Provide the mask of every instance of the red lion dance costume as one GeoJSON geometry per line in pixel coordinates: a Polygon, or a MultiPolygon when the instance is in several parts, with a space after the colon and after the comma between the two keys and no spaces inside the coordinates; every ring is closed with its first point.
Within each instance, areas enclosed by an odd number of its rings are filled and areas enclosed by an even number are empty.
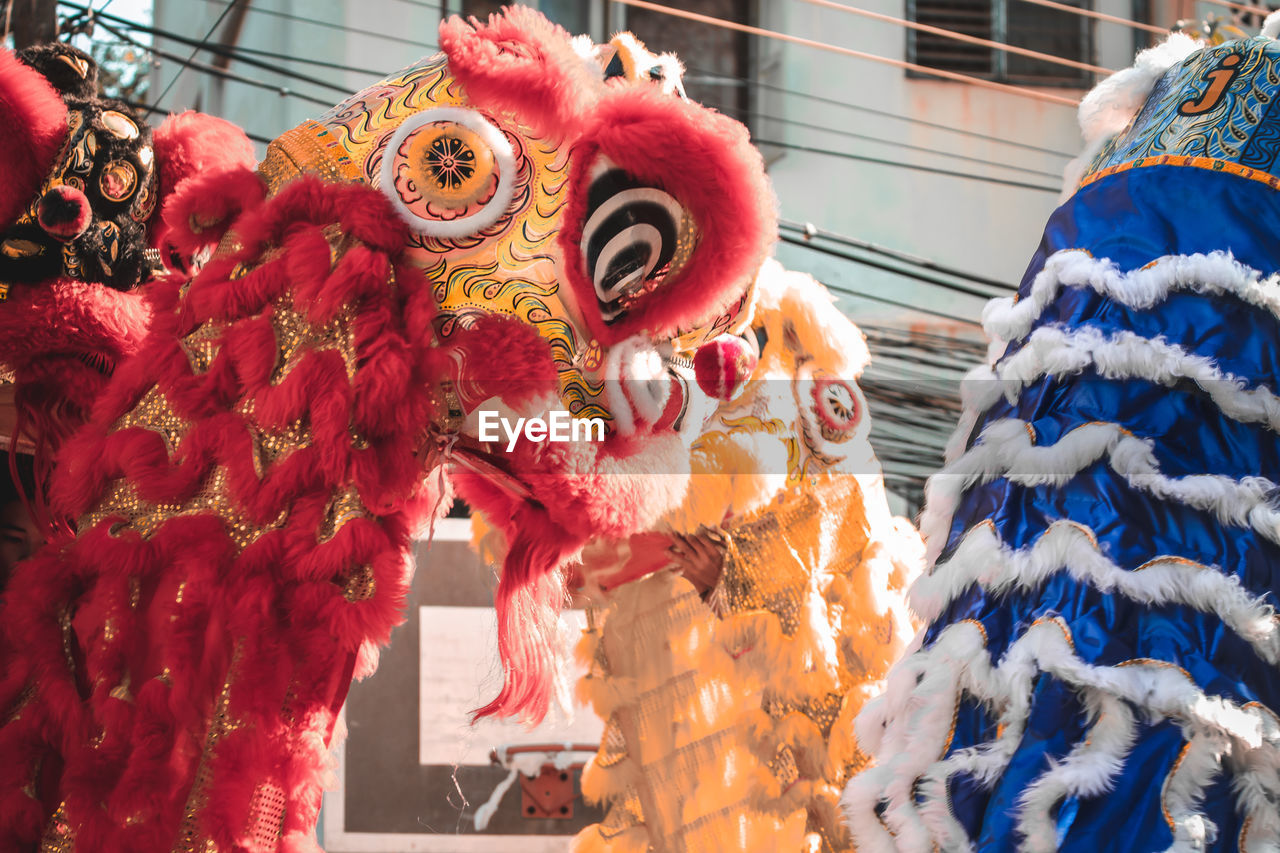
{"type": "MultiPolygon", "coordinates": [[[[49,493],[53,515],[76,528],[16,570],[0,611],[0,848],[56,851],[312,851],[325,752],[350,680],[370,672],[405,603],[411,537],[441,503],[446,462],[456,489],[501,525],[508,549],[496,598],[505,687],[482,712],[541,717],[548,701],[554,612],[564,597],[563,569],[591,536],[623,537],[652,525],[681,492],[687,461],[687,384],[668,367],[733,325],[774,232],[762,165],[740,125],[681,99],[660,68],[636,68],[625,48],[580,44],[527,9],[515,8],[483,25],[453,20],[441,25],[441,53],[375,85],[273,142],[261,167],[190,177],[163,209],[165,240],[181,256],[213,255],[194,278],[171,276],[149,285],[150,331],[94,398],[85,426],[61,446],[49,493]],[[476,414],[483,404],[527,416],[558,409],[609,420],[603,443],[521,443],[508,454],[477,440],[476,414]]],[[[52,161],[67,138],[66,124],[1,74],[0,106],[54,140],[39,150],[52,161]]]]}

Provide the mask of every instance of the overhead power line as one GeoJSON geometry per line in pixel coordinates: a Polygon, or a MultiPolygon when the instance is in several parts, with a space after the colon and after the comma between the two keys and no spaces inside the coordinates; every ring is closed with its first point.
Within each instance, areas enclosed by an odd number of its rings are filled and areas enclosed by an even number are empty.
{"type": "Polygon", "coordinates": [[[310,57],[291,55],[241,45],[237,45],[232,51],[237,55],[232,58],[240,59],[239,54],[249,54],[255,56],[270,58],[282,61],[310,65],[345,72],[369,76],[378,79],[388,76],[394,69],[385,69],[381,70],[350,66],[310,57]]]}
{"type": "Polygon", "coordinates": [[[614,0],[622,4],[762,37],[788,42],[917,72],[923,75],[932,76],[964,83],[974,86],[1074,108],[1078,106],[1078,102],[1064,97],[971,76],[929,67],[814,40],[679,9],[642,0],[614,0]]]}
{"type": "Polygon", "coordinates": [[[1074,158],[1074,154],[940,123],[878,109],[772,84],[759,80],[735,76],[686,64],[687,71],[703,76],[739,82],[752,87],[794,96],[873,115],[919,125],[968,137],[1068,159],[1074,158]]]}
{"type": "MultiPolygon", "coordinates": [[[[348,87],[338,85],[326,80],[297,72],[263,60],[240,55],[240,49],[202,42],[179,34],[138,23],[115,15],[105,14],[99,11],[94,15],[99,19],[97,23],[106,30],[140,48],[150,50],[150,46],[141,44],[119,30],[114,25],[138,32],[143,32],[185,45],[196,47],[197,51],[204,51],[320,87],[347,94],[348,87]]],[[[59,0],[59,5],[82,10],[87,8],[68,0],[59,0]]]]}
{"type": "Polygon", "coordinates": [[[854,248],[891,258],[898,261],[972,282],[986,285],[998,291],[1006,292],[1017,289],[1005,282],[950,267],[913,254],[881,246],[877,244],[818,228],[810,223],[799,223],[781,219],[779,227],[799,232],[807,239],[816,236],[854,248]]]}
{"type": "MultiPolygon", "coordinates": [[[[824,284],[826,288],[831,291],[886,304],[980,328],[981,324],[975,320],[950,314],[914,304],[834,284],[824,284]]],[[[865,258],[861,258],[836,250],[814,245],[804,240],[781,233],[780,240],[786,243],[806,248],[813,251],[832,256],[851,262],[885,270],[904,277],[939,286],[936,281],[865,258]]]]}
{"type": "Polygon", "coordinates": [[[833,0],[801,0],[807,3],[825,8],[829,8],[918,31],[924,32],[967,43],[978,45],[1002,52],[1011,53],[1045,62],[1103,75],[1112,74],[1113,70],[1090,64],[979,37],[947,29],[898,18],[838,3],[833,0]]]}
{"type": "MultiPolygon", "coordinates": [[[[252,132],[244,128],[239,128],[251,140],[265,144],[270,144],[274,139],[252,132]]],[[[125,98],[121,98],[120,100],[132,108],[132,109],[145,112],[150,106],[125,98]]]]}
{"type": "MultiPolygon", "coordinates": [[[[161,28],[145,25],[114,15],[103,15],[99,25],[117,37],[139,48],[198,71],[300,99],[322,106],[331,106],[332,99],[315,97],[281,86],[187,60],[158,48],[145,45],[118,29],[115,25],[194,46],[202,50],[345,95],[350,87],[341,86],[255,58],[241,55],[244,49],[203,43],[161,28]]],[[[994,168],[1000,168],[1057,178],[1051,173],[1023,168],[922,146],[917,146],[795,120],[752,113],[766,119],[802,126],[852,138],[863,139],[906,149],[978,163],[994,168]]],[[[1047,187],[969,173],[916,165],[896,160],[872,157],[849,152],[812,148],[784,142],[768,142],[774,146],[845,158],[1016,186],[1035,188],[1050,191],[1047,187]]],[[[86,8],[69,0],[63,0],[62,5],[79,10],[86,8]]],[[[292,58],[277,54],[284,61],[292,58]]],[[[370,75],[379,73],[366,70],[370,75]]]]}
{"type": "Polygon", "coordinates": [[[861,257],[847,252],[818,245],[806,239],[794,237],[780,232],[780,240],[797,245],[802,245],[817,251],[867,266],[889,272],[921,282],[925,284],[968,296],[976,297],[986,301],[996,295],[961,283],[951,281],[921,272],[917,272],[870,258],[861,257]]]}
{"type": "MultiPolygon", "coordinates": [[[[199,46],[193,51],[187,61],[183,63],[165,88],[153,103],[158,105],[173,87],[185,69],[190,67],[190,63],[199,51],[199,46]]],[[[223,10],[203,38],[202,43],[207,43],[229,13],[239,0],[228,0],[223,10]]],[[[150,106],[146,111],[144,119],[155,112],[155,106],[150,106]]]]}
{"type": "MultiPolygon", "coordinates": [[[[324,99],[301,93],[285,87],[269,83],[222,69],[168,52],[154,46],[143,45],[106,24],[100,24],[105,29],[134,46],[171,61],[179,63],[182,67],[179,72],[188,68],[222,79],[240,83],[246,85],[271,91],[286,97],[292,97],[328,108],[332,106],[332,99],[324,99]]],[[[154,112],[165,93],[161,93],[147,113],[154,112]]]]}
{"type": "Polygon", "coordinates": [[[1066,4],[1052,0],[1020,0],[1020,1],[1084,17],[1125,26],[1144,31],[1167,36],[1170,31],[1169,29],[1116,16],[1066,4]]]}
{"type": "MultiPolygon", "coordinates": [[[[188,45],[199,45],[201,50],[241,61],[247,61],[243,54],[274,59],[284,62],[304,64],[340,71],[384,78],[392,69],[373,69],[350,66],[310,57],[285,54],[238,44],[233,47],[227,45],[203,43],[178,33],[112,14],[104,14],[102,10],[98,10],[93,14],[99,18],[104,18],[132,31],[143,32],[188,45]]],[[[59,5],[86,11],[87,6],[68,0],[58,0],[59,5]]],[[[299,77],[313,83],[345,90],[319,78],[299,77]]],[[[274,70],[286,74],[286,69],[270,66],[274,70]]]]}
{"type": "Polygon", "coordinates": [[[756,145],[767,145],[817,154],[889,166],[983,182],[1056,194],[1060,192],[1059,188],[1037,184],[973,174],[971,173],[932,167],[841,151],[820,148],[785,142],[754,138],[756,145]]]}
{"type": "Polygon", "coordinates": [[[1275,11],[1275,9],[1235,2],[1230,2],[1230,0],[1203,0],[1205,2],[1231,9],[1236,11],[1259,15],[1264,17],[1275,11]]]}
{"type": "MultiPolygon", "coordinates": [[[[386,41],[404,44],[428,49],[432,51],[438,50],[438,45],[401,37],[382,32],[372,31],[293,14],[271,9],[251,5],[248,11],[252,14],[260,14],[312,25],[323,28],[372,37],[386,41]]],[[[217,3],[221,0],[203,0],[207,3],[217,3]]],[[[420,4],[425,7],[436,8],[432,5],[420,4]]]]}
{"type": "MultiPolygon", "coordinates": [[[[382,77],[386,72],[363,68],[355,68],[237,46],[233,48],[225,45],[205,43],[168,30],[143,24],[115,15],[102,15],[101,25],[115,35],[143,49],[149,49],[113,28],[107,21],[135,31],[193,46],[217,56],[236,61],[345,95],[351,87],[337,85],[326,80],[273,64],[256,57],[263,56],[284,62],[303,61],[338,70],[382,77]],[[245,56],[246,52],[257,56],[245,56]]],[[[751,111],[749,114],[769,120],[820,130],[842,136],[887,144],[909,150],[915,150],[997,168],[1054,178],[1059,177],[1054,173],[1001,163],[942,150],[908,144],[811,123],[751,111]]],[[[885,114],[900,120],[912,121],[974,136],[982,136],[957,129],[892,114],[885,114]]],[[[247,78],[241,79],[248,84],[283,93],[283,87],[247,78]]],[[[88,8],[70,0],[61,0],[61,5],[84,12],[88,8]]],[[[882,112],[850,104],[841,104],[846,107],[878,113],[882,112]]],[[[827,152],[835,156],[859,158],[848,152],[827,152]]],[[[305,99],[328,106],[322,99],[301,95],[305,99]]],[[[994,141],[1009,142],[995,137],[986,137],[994,141]]],[[[789,147],[791,143],[779,143],[783,147],[789,147]]],[[[1062,152],[1050,152],[1063,156],[1069,156],[1062,152]]],[[[168,55],[174,62],[180,60],[168,55]]],[[[801,92],[793,92],[798,95],[808,95],[801,92]]],[[[191,63],[187,67],[197,67],[191,63]]],[[[165,56],[162,50],[159,55],[165,56]]],[[[751,83],[759,82],[742,80],[751,83]]]]}
{"type": "Polygon", "coordinates": [[[845,137],[878,143],[905,150],[910,150],[979,164],[989,167],[1058,179],[1062,178],[1060,174],[1003,163],[981,158],[951,152],[863,134],[799,120],[770,115],[749,109],[745,114],[752,117],[799,127],[803,127],[845,137]]]}

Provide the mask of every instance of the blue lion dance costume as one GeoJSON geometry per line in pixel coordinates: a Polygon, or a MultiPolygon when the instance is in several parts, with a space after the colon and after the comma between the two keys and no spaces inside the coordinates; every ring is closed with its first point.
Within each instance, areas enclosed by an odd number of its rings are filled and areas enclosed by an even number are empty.
{"type": "Polygon", "coordinates": [[[859,742],[877,764],[851,780],[843,800],[859,850],[1280,851],[1280,623],[1273,608],[1280,575],[1280,235],[1280,42],[1258,37],[1197,50],[1159,76],[1137,116],[1093,157],[1074,194],[1053,214],[1016,298],[996,300],[985,310],[984,326],[1007,346],[965,389],[966,411],[944,469],[931,481],[923,527],[936,563],[912,590],[912,605],[928,626],[889,677],[887,692],[857,720],[859,742]]]}

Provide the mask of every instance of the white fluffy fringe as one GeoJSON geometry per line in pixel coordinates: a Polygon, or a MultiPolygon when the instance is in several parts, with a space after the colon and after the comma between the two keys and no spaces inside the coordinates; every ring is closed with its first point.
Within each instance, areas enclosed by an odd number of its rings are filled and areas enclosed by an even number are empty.
{"type": "MultiPolygon", "coordinates": [[[[961,389],[963,408],[957,427],[946,445],[944,459],[947,467],[960,457],[980,416],[1003,396],[1013,402],[1026,385],[1046,375],[1070,375],[1092,366],[1108,378],[1144,378],[1167,386],[1188,378],[1200,385],[1228,417],[1245,422],[1262,422],[1280,432],[1280,402],[1268,388],[1246,389],[1243,380],[1220,370],[1211,359],[1193,355],[1161,338],[1148,339],[1127,331],[1107,337],[1093,327],[1070,331],[1055,327],[1036,329],[1024,348],[996,367],[982,365],[967,373],[961,389]]],[[[1189,290],[1211,294],[1230,294],[1280,317],[1280,276],[1262,277],[1260,273],[1234,260],[1229,252],[1163,257],[1139,270],[1124,273],[1108,260],[1096,260],[1082,250],[1064,250],[1053,254],[1033,281],[1026,299],[999,298],[990,301],[984,310],[984,329],[1001,346],[993,346],[993,354],[1003,351],[1003,341],[1022,339],[1063,287],[1089,287],[1133,308],[1148,308],[1160,302],[1173,290],[1189,290]]],[[[943,507],[927,500],[920,527],[927,546],[927,564],[932,566],[944,545],[954,506],[943,507]]]]}
{"type": "MultiPolygon", "coordinates": [[[[1162,500],[1177,501],[1201,511],[1212,512],[1219,521],[1239,527],[1249,527],[1270,540],[1280,544],[1280,513],[1270,506],[1266,496],[1279,485],[1263,477],[1249,477],[1238,480],[1221,475],[1203,474],[1172,478],[1161,473],[1151,440],[1138,438],[1114,423],[1092,423],[1073,428],[1054,445],[1036,446],[1028,423],[1010,418],[992,423],[984,430],[975,446],[931,477],[926,484],[926,507],[919,526],[929,548],[931,566],[948,535],[951,522],[964,491],[976,483],[985,483],[1001,477],[1024,486],[1062,485],[1101,458],[1133,487],[1162,500]]],[[[935,581],[921,580],[926,587],[935,581]]]]}
{"type": "Polygon", "coordinates": [[[1280,433],[1280,401],[1269,388],[1246,389],[1245,380],[1220,369],[1212,358],[1192,354],[1160,337],[1148,338],[1123,330],[1107,335],[1092,326],[1071,330],[1055,327],[1041,327],[1031,334],[1023,348],[1006,358],[995,370],[998,381],[976,389],[976,409],[988,409],[1003,393],[1012,403],[1026,386],[1045,376],[1063,376],[1077,374],[1090,366],[1106,379],[1142,379],[1170,387],[1182,380],[1194,381],[1207,394],[1225,416],[1244,423],[1262,423],[1280,433]]]}
{"type": "Polygon", "coordinates": [[[1263,277],[1260,272],[1237,262],[1227,250],[1201,254],[1165,256],[1137,270],[1122,272],[1111,260],[1094,258],[1085,250],[1071,249],[1054,253],[1034,279],[1025,298],[1000,297],[988,302],[983,312],[983,326],[988,335],[1006,341],[1016,340],[1025,336],[1046,308],[1058,295],[1063,287],[1090,288],[1131,308],[1148,309],[1161,302],[1174,290],[1186,290],[1212,295],[1231,295],[1280,317],[1280,279],[1276,276],[1263,277]]]}
{"type": "MultiPolygon", "coordinates": [[[[993,785],[1015,751],[1028,717],[1035,677],[1046,672],[1081,693],[1096,717],[1089,734],[1048,779],[1039,780],[1022,795],[1020,819],[1028,832],[1044,825],[1048,811],[1070,791],[1093,794],[1108,790],[1132,743],[1132,727],[1122,718],[1114,721],[1105,712],[1119,700],[1152,718],[1177,720],[1192,745],[1166,781],[1162,796],[1174,823],[1175,851],[1190,851],[1213,831],[1211,823],[1196,810],[1205,789],[1219,771],[1224,757],[1260,768],[1244,772],[1237,786],[1238,803],[1249,822],[1270,831],[1276,820],[1267,796],[1275,787],[1275,768],[1280,765],[1280,730],[1272,713],[1256,703],[1240,706],[1200,690],[1185,671],[1164,662],[1139,659],[1114,666],[1091,666],[1077,657],[1067,626],[1055,618],[1036,622],[1008,650],[998,666],[993,666],[982,627],[971,620],[948,626],[929,649],[916,653],[890,673],[888,692],[865,708],[857,723],[859,738],[881,762],[852,779],[843,800],[858,849],[876,851],[968,850],[968,836],[948,809],[945,781],[956,772],[969,772],[983,785],[993,785]],[[934,759],[950,740],[956,707],[966,693],[999,714],[999,735],[991,742],[960,750],[940,761],[934,759]],[[887,801],[882,824],[874,815],[883,794],[887,801]]],[[[1034,847],[1046,841],[1037,831],[1034,847]]]]}
{"type": "Polygon", "coordinates": [[[970,529],[953,556],[930,576],[922,577],[910,591],[910,603],[925,622],[935,618],[966,589],[975,583],[996,596],[1014,588],[1024,591],[1034,590],[1062,571],[1104,593],[1115,593],[1147,606],[1183,605],[1217,617],[1256,650],[1260,657],[1273,665],[1280,664],[1280,629],[1274,608],[1242,587],[1236,578],[1211,567],[1177,556],[1163,555],[1132,569],[1121,568],[1101,552],[1091,530],[1073,521],[1057,521],[1029,548],[1015,551],[1002,542],[991,524],[985,523],[970,529]]]}

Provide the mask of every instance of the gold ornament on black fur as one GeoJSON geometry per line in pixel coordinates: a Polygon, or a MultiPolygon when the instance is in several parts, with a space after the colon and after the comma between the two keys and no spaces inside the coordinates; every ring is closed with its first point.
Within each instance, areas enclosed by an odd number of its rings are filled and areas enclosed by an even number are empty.
{"type": "Polygon", "coordinates": [[[17,221],[0,235],[0,282],[35,282],[65,277],[127,290],[149,279],[156,266],[153,253],[147,251],[146,224],[155,211],[158,194],[151,129],[124,103],[99,96],[96,64],[87,54],[61,43],[25,48],[16,55],[24,63],[40,72],[60,95],[67,110],[67,137],[50,173],[17,221]]]}

